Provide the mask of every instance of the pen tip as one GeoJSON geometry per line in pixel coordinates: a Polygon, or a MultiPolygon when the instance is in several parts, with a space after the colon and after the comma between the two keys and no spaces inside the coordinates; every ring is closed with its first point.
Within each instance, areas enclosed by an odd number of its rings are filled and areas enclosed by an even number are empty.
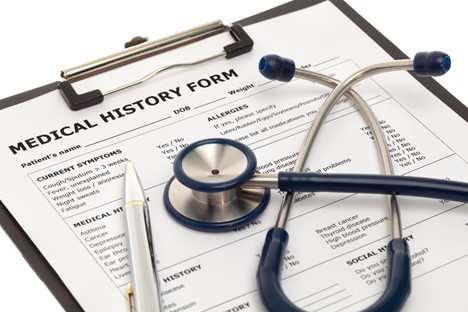
{"type": "Polygon", "coordinates": [[[129,170],[135,171],[133,163],[130,161],[129,160],[126,164],[126,168],[127,172],[129,170]]]}

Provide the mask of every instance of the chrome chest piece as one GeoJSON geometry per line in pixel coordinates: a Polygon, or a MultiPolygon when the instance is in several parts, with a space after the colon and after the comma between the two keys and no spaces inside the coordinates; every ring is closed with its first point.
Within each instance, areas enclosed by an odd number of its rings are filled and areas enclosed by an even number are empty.
{"type": "Polygon", "coordinates": [[[231,140],[219,139],[206,139],[194,143],[186,147],[176,158],[174,162],[174,177],[167,183],[164,195],[164,201],[168,211],[176,220],[184,225],[194,229],[213,232],[224,231],[228,228],[235,228],[243,224],[261,214],[268,204],[271,191],[267,189],[245,189],[240,187],[249,180],[256,170],[256,158],[253,152],[244,145],[231,140]]]}

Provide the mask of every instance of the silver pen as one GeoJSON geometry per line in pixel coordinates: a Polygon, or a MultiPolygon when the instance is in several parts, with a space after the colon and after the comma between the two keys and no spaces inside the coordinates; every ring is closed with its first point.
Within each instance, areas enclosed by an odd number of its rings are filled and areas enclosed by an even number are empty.
{"type": "Polygon", "coordinates": [[[130,259],[132,274],[131,296],[129,290],[129,303],[131,308],[131,298],[134,298],[135,305],[138,312],[157,312],[162,311],[160,298],[158,288],[157,274],[153,249],[150,223],[146,199],[137,174],[132,162],[126,163],[125,178],[125,207],[130,259]]]}

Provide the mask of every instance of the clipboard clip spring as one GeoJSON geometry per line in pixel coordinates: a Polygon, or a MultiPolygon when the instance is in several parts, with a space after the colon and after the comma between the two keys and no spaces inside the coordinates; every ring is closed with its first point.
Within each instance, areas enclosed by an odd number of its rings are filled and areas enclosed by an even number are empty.
{"type": "Polygon", "coordinates": [[[143,42],[130,47],[123,51],[62,71],[60,76],[65,79],[59,83],[58,88],[63,98],[71,110],[78,110],[98,104],[103,102],[105,96],[131,87],[144,82],[165,71],[176,68],[194,66],[215,59],[223,57],[230,59],[248,52],[252,50],[253,45],[253,41],[240,25],[236,24],[228,26],[225,25],[219,20],[213,22],[158,40],[150,42],[143,42]],[[102,92],[98,89],[79,94],[75,90],[72,85],[72,82],[87,78],[106,71],[123,66],[148,57],[215,35],[225,31],[229,31],[235,42],[224,47],[222,52],[213,55],[193,62],[173,64],[157,69],[140,79],[115,88],[105,92],[102,92]]]}

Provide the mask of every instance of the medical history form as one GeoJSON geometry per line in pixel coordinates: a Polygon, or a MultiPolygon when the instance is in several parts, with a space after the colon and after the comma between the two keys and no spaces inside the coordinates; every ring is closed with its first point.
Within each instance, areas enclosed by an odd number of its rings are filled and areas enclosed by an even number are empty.
{"type": "MultiPolygon", "coordinates": [[[[164,311],[263,311],[256,284],[255,274],[266,233],[274,224],[283,193],[274,191],[269,205],[263,214],[248,224],[225,233],[204,233],[185,228],[171,218],[162,204],[164,187],[173,174],[171,165],[179,151],[192,142],[211,137],[234,139],[249,146],[256,154],[258,172],[269,173],[291,170],[307,129],[330,92],[328,88],[298,79],[288,83],[268,81],[258,73],[258,61],[263,55],[274,53],[294,59],[297,66],[341,79],[363,67],[392,59],[389,53],[330,1],[324,1],[316,5],[244,27],[254,41],[253,51],[235,58],[215,60],[199,66],[173,70],[123,92],[112,94],[100,104],[78,111],[70,111],[58,90],[0,110],[0,168],[6,179],[0,179],[0,199],[54,269],[84,311],[126,311],[127,285],[131,279],[123,197],[125,163],[131,161],[137,166],[149,207],[164,311]],[[332,19],[332,27],[323,28],[332,19]]],[[[302,193],[297,195],[287,228],[290,238],[282,269],[282,285],[289,298],[298,306],[309,311],[358,311],[377,299],[386,284],[386,245],[391,231],[385,196],[349,194],[302,193]]],[[[468,123],[408,72],[391,72],[365,80],[353,87],[372,107],[385,134],[396,174],[468,181],[468,147],[462,138],[468,137],[468,123]]],[[[463,306],[468,270],[468,213],[466,204],[430,199],[399,197],[404,236],[412,250],[413,288],[403,311],[461,310],[463,306]]],[[[372,133],[350,100],[342,98],[329,115],[310,154],[305,170],[326,173],[382,173],[372,133]]],[[[98,88],[105,89],[140,78],[150,71],[170,64],[200,59],[233,41],[229,34],[224,33],[132,64],[131,70],[123,67],[74,83],[79,93],[98,88]]]]}

